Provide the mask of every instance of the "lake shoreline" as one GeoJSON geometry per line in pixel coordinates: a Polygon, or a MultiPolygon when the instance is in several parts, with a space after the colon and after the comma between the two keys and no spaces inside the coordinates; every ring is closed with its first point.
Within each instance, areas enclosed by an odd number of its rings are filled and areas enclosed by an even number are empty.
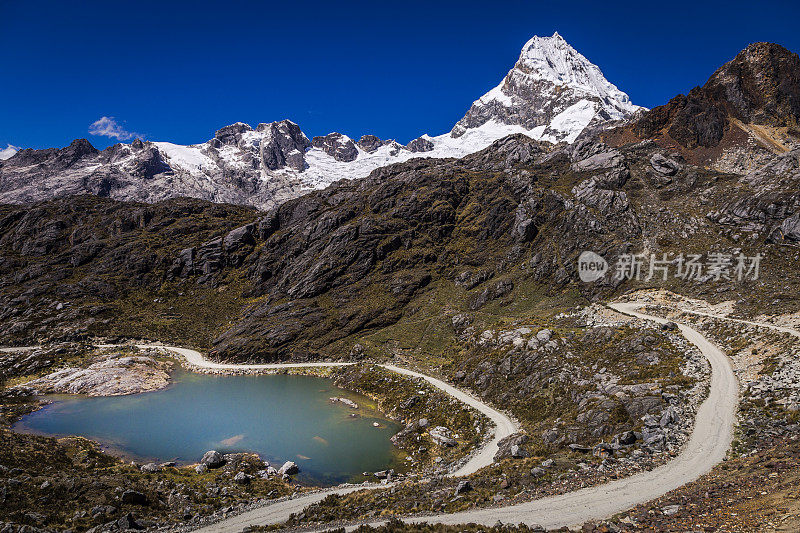
{"type": "MultiPolygon", "coordinates": [[[[167,348],[155,345],[100,346],[104,348],[147,354],[155,360],[170,365],[166,378],[155,387],[144,386],[139,389],[129,388],[123,395],[138,395],[170,388],[174,385],[175,369],[180,369],[193,375],[228,376],[294,375],[329,379],[333,385],[349,393],[345,397],[361,396],[356,402],[375,411],[374,416],[399,425],[398,430],[391,438],[395,458],[386,469],[392,469],[398,474],[445,475],[466,461],[486,439],[486,420],[479,414],[466,407],[419,379],[388,374],[392,382],[401,382],[400,390],[389,391],[374,386],[375,382],[387,378],[385,371],[374,373],[377,368],[374,364],[347,366],[310,366],[271,368],[219,368],[202,366],[167,348]],[[409,410],[409,405],[424,397],[423,392],[439,397],[441,405],[449,404],[451,410],[464,411],[468,416],[453,417],[451,413],[441,413],[436,401],[426,408],[409,410]],[[370,369],[369,380],[354,380],[351,375],[357,368],[370,369]],[[444,433],[442,440],[437,442],[428,432],[433,429],[444,433]],[[428,426],[428,420],[435,423],[428,426]]],[[[130,453],[118,453],[118,447],[98,440],[99,445],[108,448],[110,453],[123,459],[141,460],[142,456],[130,453]]],[[[112,396],[118,395],[94,391],[93,397],[112,396]]],[[[82,371],[90,374],[93,370],[91,364],[82,371]]],[[[360,416],[364,411],[354,411],[353,416],[360,416]]],[[[371,473],[365,479],[375,480],[375,476],[371,473]]]]}
{"type": "Polygon", "coordinates": [[[393,445],[391,437],[402,428],[378,410],[368,398],[338,388],[328,376],[274,375],[275,381],[266,376],[206,376],[177,367],[171,374],[170,386],[160,390],[122,396],[72,396],[44,397],[38,408],[19,418],[10,428],[16,432],[58,438],[78,436],[94,441],[102,451],[127,462],[133,461],[139,465],[174,463],[182,467],[196,465],[208,450],[217,450],[222,454],[251,453],[277,467],[287,461],[295,461],[301,469],[299,480],[311,486],[331,485],[368,479],[361,473],[393,469],[399,473],[404,467],[402,451],[393,445]],[[330,398],[354,397],[358,409],[330,398]]]}

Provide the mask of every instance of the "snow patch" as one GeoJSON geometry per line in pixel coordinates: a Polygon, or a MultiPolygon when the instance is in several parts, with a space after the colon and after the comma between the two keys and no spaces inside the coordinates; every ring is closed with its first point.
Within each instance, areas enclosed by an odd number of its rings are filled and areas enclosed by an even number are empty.
{"type": "Polygon", "coordinates": [[[8,144],[6,148],[0,150],[0,160],[5,160],[10,158],[20,150],[20,147],[8,144]]]}
{"type": "Polygon", "coordinates": [[[192,173],[217,166],[209,157],[202,153],[201,145],[189,145],[191,146],[178,145],[167,142],[154,142],[157,147],[166,157],[170,166],[174,168],[177,167],[192,173]]]}

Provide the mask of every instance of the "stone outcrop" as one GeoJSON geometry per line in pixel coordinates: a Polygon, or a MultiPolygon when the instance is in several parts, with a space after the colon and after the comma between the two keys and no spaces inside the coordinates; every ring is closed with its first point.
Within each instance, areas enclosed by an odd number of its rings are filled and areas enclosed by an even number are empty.
{"type": "Polygon", "coordinates": [[[426,152],[430,151],[434,149],[434,145],[432,141],[423,137],[419,137],[409,142],[406,147],[409,151],[417,153],[418,152],[426,152]]]}
{"type": "Polygon", "coordinates": [[[91,396],[114,396],[146,392],[161,389],[167,386],[170,381],[169,377],[170,363],[157,360],[151,356],[117,352],[98,355],[86,368],[76,367],[65,368],[29,382],[26,385],[48,394],[81,394],[91,396]]]}
{"type": "Polygon", "coordinates": [[[382,146],[388,142],[382,140],[378,137],[374,135],[363,135],[356,144],[360,148],[366,152],[371,153],[375,151],[382,146]]]}
{"type": "Polygon", "coordinates": [[[349,162],[355,160],[358,155],[358,150],[354,142],[348,136],[335,132],[324,136],[317,136],[312,139],[312,145],[316,148],[320,149],[338,161],[343,162],[349,162]]]}
{"type": "Polygon", "coordinates": [[[263,138],[258,147],[263,164],[267,169],[274,170],[286,167],[299,171],[305,169],[305,150],[311,146],[311,142],[300,129],[298,125],[288,120],[266,124],[262,123],[257,126],[256,131],[263,134],[263,138]]]}

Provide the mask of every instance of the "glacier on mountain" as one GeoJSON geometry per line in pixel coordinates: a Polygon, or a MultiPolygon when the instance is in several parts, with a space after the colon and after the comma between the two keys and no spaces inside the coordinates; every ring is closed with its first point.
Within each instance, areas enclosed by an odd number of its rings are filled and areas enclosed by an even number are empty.
{"type": "Polygon", "coordinates": [[[549,37],[534,37],[525,44],[515,65],[499,84],[475,101],[451,131],[437,136],[423,135],[405,145],[366,134],[358,142],[338,132],[310,139],[290,120],[260,124],[255,128],[240,122],[222,128],[206,143],[186,146],[165,142],[144,142],[120,143],[100,152],[83,140],[61,150],[23,150],[0,162],[0,201],[23,202],[85,192],[129,200],[156,201],[175,196],[191,196],[214,201],[247,204],[266,209],[311,189],[322,188],[340,179],[364,177],[377,168],[418,157],[458,158],[483,149],[499,139],[512,134],[525,134],[537,140],[571,143],[589,126],[627,119],[641,108],[632,104],[627,95],[605,79],[599,68],[570,46],[557,32],[549,37]]]}

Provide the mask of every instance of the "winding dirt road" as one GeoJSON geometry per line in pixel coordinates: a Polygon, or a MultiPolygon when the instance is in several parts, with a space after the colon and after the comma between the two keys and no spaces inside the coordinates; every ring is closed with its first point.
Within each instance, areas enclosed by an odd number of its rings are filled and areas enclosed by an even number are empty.
{"type": "MultiPolygon", "coordinates": [[[[738,401],[738,384],[729,361],[725,354],[694,329],[684,325],[679,325],[681,333],[701,350],[710,362],[712,372],[709,395],[698,410],[690,440],[678,456],[668,463],[653,470],[601,485],[564,494],[509,506],[471,510],[457,513],[407,517],[403,521],[451,524],[475,523],[490,526],[499,520],[505,524],[537,524],[547,528],[574,527],[591,520],[602,519],[653,499],[696,479],[709,471],[724,458],[730,446],[738,401]]],[[[237,532],[250,525],[267,525],[280,524],[309,505],[319,501],[329,494],[343,494],[370,487],[351,487],[344,489],[336,488],[275,503],[232,517],[200,529],[204,533],[237,532]]],[[[637,303],[617,303],[609,306],[621,313],[662,323],[668,320],[643,314],[636,311],[642,305],[637,303]]],[[[385,521],[365,521],[371,525],[379,525],[385,521]]]]}
{"type": "MultiPolygon", "coordinates": [[[[457,400],[478,411],[490,419],[493,424],[491,438],[472,454],[464,464],[448,475],[453,476],[467,476],[493,463],[494,457],[499,449],[499,442],[510,435],[520,431],[519,425],[506,415],[484,403],[472,395],[454,387],[436,378],[408,369],[389,364],[379,364],[382,368],[406,376],[423,379],[433,386],[441,390],[457,400]]],[[[183,357],[190,365],[202,368],[224,370],[276,370],[294,368],[302,368],[348,366],[356,363],[329,363],[325,362],[311,363],[246,364],[235,364],[217,363],[206,359],[201,352],[190,349],[170,346],[141,344],[138,348],[157,348],[167,350],[183,357]]],[[[113,345],[99,345],[109,347],[113,345]]]]}
{"type": "MultiPolygon", "coordinates": [[[[452,524],[474,523],[491,526],[499,520],[505,524],[538,524],[546,528],[573,527],[591,520],[602,519],[658,497],[700,477],[722,461],[730,446],[738,401],[738,384],[727,356],[692,327],[680,324],[679,328],[684,337],[699,348],[711,365],[710,395],[698,409],[693,430],[688,443],[675,459],[653,470],[601,485],[510,506],[471,510],[457,513],[407,517],[404,521],[452,524]]],[[[199,529],[203,533],[239,532],[247,526],[280,524],[309,505],[318,502],[330,494],[344,494],[360,490],[386,488],[386,485],[361,485],[333,488],[285,500],[277,501],[199,529]]],[[[492,440],[452,475],[468,475],[491,463],[499,440],[519,430],[515,422],[472,396],[432,377],[391,365],[381,365],[386,369],[402,374],[425,379],[431,384],[483,413],[497,425],[492,440]]],[[[139,345],[148,348],[163,348],[182,356],[192,365],[213,369],[238,369],[253,370],[346,365],[350,363],[306,363],[263,365],[238,365],[214,363],[205,359],[201,353],[190,349],[157,345],[139,345]]],[[[609,306],[624,314],[661,323],[668,320],[637,312],[642,303],[616,303],[609,306]]],[[[800,335],[789,328],[737,320],[741,322],[770,327],[800,335]]],[[[384,521],[367,521],[373,526],[384,521]]]]}
{"type": "Polygon", "coordinates": [[[662,307],[666,307],[690,314],[717,319],[755,326],[773,329],[784,333],[788,333],[796,337],[800,338],[800,331],[791,327],[776,325],[771,323],[765,322],[752,321],[744,319],[731,318],[723,315],[714,314],[700,311],[674,307],[662,304],[654,304],[662,307]]]}

